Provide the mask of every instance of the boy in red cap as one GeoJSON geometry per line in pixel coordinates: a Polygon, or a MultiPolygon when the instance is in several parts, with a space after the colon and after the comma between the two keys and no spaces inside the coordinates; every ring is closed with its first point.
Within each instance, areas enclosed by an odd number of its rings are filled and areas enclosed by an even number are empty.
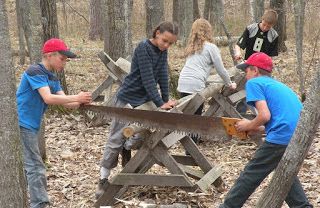
{"type": "Polygon", "coordinates": [[[63,92],[58,79],[54,73],[54,71],[59,72],[63,70],[68,58],[74,58],[77,56],[70,51],[62,40],[58,39],[49,39],[43,46],[42,51],[43,53],[42,62],[37,64],[31,65],[23,74],[16,94],[17,100],[17,105],[21,139],[24,156],[24,166],[26,174],[30,196],[30,204],[31,208],[41,208],[46,206],[49,204],[49,200],[47,192],[47,183],[45,173],[45,167],[39,151],[38,142],[38,135],[43,115],[49,104],[60,105],[71,108],[77,108],[82,103],[86,104],[91,102],[91,93],[87,92],[81,92],[76,95],[67,95],[63,92]]]}
{"type": "MultiPolygon", "coordinates": [[[[259,185],[277,166],[282,157],[291,138],[292,137],[298,122],[302,108],[302,104],[296,94],[287,86],[271,77],[273,65],[271,57],[262,52],[258,52],[251,55],[245,63],[237,65],[237,68],[244,70],[246,73],[247,84],[246,82],[246,103],[256,108],[258,112],[256,117],[252,120],[244,119],[238,122],[235,126],[238,131],[245,132],[259,131],[265,128],[266,136],[265,142],[256,150],[254,157],[250,160],[229,192],[226,197],[224,203],[220,205],[220,208],[240,208],[259,185]]],[[[297,175],[285,200],[289,207],[301,208],[304,207],[313,207],[308,201],[297,175]]]]}

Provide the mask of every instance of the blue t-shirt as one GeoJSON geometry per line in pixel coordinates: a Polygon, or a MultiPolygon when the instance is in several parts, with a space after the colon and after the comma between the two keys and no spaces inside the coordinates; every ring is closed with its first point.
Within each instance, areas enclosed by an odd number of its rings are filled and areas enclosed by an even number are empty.
{"type": "Polygon", "coordinates": [[[287,145],[292,137],[298,122],[302,108],[302,104],[295,93],[288,87],[282,83],[270,77],[264,76],[261,76],[248,80],[246,84],[246,99],[248,104],[255,107],[255,101],[265,100],[269,109],[271,116],[270,120],[265,124],[267,136],[266,141],[277,144],[287,145]]]}
{"type": "Polygon", "coordinates": [[[49,71],[41,64],[36,64],[30,66],[22,75],[21,81],[16,94],[17,100],[17,105],[19,121],[20,126],[34,131],[38,131],[40,127],[42,118],[44,113],[47,108],[47,105],[42,98],[38,91],[39,88],[49,86],[50,90],[52,94],[56,94],[58,91],[62,91],[59,80],[53,73],[49,71]]]}

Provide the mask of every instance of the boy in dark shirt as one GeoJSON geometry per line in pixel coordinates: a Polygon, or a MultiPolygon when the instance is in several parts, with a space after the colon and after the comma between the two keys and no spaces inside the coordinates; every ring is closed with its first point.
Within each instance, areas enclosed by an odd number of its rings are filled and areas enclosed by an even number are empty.
{"type": "MultiPolygon", "coordinates": [[[[167,49],[177,40],[178,28],[176,25],[170,22],[162,22],[155,28],[152,38],[141,41],[135,49],[131,66],[131,70],[120,87],[115,100],[114,105],[116,107],[123,107],[129,103],[133,108],[152,100],[156,106],[165,109],[170,109],[175,105],[175,101],[169,99],[168,72],[167,49]],[[159,93],[157,86],[159,84],[161,94],[159,93]]],[[[98,189],[96,193],[96,198],[99,198],[103,193],[108,185],[108,178],[112,169],[117,166],[119,153],[124,149],[129,150],[132,146],[132,144],[127,144],[122,134],[122,130],[126,125],[114,119],[111,124],[109,137],[106,144],[102,161],[101,160],[100,179],[98,189]]]]}
{"type": "Polygon", "coordinates": [[[246,28],[242,35],[235,46],[235,59],[239,61],[242,57],[241,53],[240,48],[244,50],[245,48],[245,55],[244,59],[247,60],[249,56],[256,52],[263,52],[272,57],[278,55],[278,34],[273,27],[276,23],[278,18],[278,15],[276,11],[269,9],[271,10],[266,10],[264,14],[260,23],[254,23],[246,27],[246,28]]]}

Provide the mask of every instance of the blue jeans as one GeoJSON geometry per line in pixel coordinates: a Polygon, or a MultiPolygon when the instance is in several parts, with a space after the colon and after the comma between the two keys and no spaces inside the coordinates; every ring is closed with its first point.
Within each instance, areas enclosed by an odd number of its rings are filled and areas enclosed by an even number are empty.
{"type": "MultiPolygon", "coordinates": [[[[268,142],[264,142],[258,149],[255,153],[254,157],[248,163],[231,189],[228,193],[223,204],[218,207],[221,208],[241,208],[245,202],[254,191],[267,176],[276,168],[282,157],[285,151],[287,146],[274,144],[268,142]]],[[[304,191],[299,180],[297,176],[295,176],[293,183],[289,192],[285,200],[289,207],[300,208],[312,208],[313,206],[309,203],[304,191]]]]}
{"type": "Polygon", "coordinates": [[[42,159],[40,154],[38,138],[38,133],[28,129],[20,127],[20,138],[22,143],[24,156],[24,167],[27,179],[29,193],[30,195],[30,208],[42,208],[49,203],[49,200],[47,192],[46,170],[42,159]]]}

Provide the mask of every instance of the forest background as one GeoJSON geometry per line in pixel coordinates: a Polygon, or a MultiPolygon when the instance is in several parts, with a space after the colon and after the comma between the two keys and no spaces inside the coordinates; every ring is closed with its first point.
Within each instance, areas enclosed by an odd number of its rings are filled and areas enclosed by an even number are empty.
{"type": "MultiPolygon", "coordinates": [[[[108,131],[108,124],[97,127],[88,125],[84,117],[76,112],[62,112],[58,110],[53,110],[46,113],[45,126],[45,139],[47,143],[48,190],[54,207],[92,207],[94,201],[94,193],[98,181],[99,165],[108,131]]],[[[96,2],[102,3],[103,7],[113,1],[94,1],[56,0],[59,35],[80,57],[69,62],[65,71],[66,82],[69,94],[77,93],[81,90],[93,91],[107,76],[105,67],[97,56],[99,52],[107,48],[103,40],[106,34],[91,35],[93,23],[91,19],[92,5],[96,2]]],[[[318,41],[320,32],[320,2],[316,0],[306,1],[304,21],[303,40],[303,48],[296,50],[297,34],[295,24],[294,5],[297,1],[289,0],[284,2],[283,8],[286,12],[286,50],[275,58],[275,77],[295,90],[301,96],[301,69],[303,69],[304,85],[307,92],[311,81],[320,62],[319,46],[318,41]],[[303,58],[298,62],[299,51],[303,58]]],[[[221,165],[225,172],[222,176],[229,188],[231,186],[256,148],[255,144],[228,139],[220,141],[206,140],[198,146],[212,162],[221,165]]],[[[133,187],[123,198],[136,203],[145,200],[152,200],[159,204],[183,203],[197,207],[216,207],[223,199],[226,193],[219,193],[213,189],[211,194],[195,194],[187,193],[176,188],[142,187],[133,187]]],[[[252,2],[258,3],[263,1],[246,1],[225,0],[219,14],[223,16],[223,20],[228,31],[234,36],[240,36],[245,27],[255,19],[252,8],[252,2]]],[[[319,168],[320,148],[318,132],[299,174],[308,196],[315,207],[320,206],[320,192],[319,185],[320,177],[319,168]]],[[[17,19],[16,0],[6,0],[8,14],[10,38],[13,51],[13,61],[18,85],[20,76],[30,63],[28,57],[23,65],[19,56],[19,33],[17,19]]],[[[129,17],[132,29],[131,35],[133,48],[136,43],[147,37],[146,30],[146,6],[144,0],[133,0],[131,12],[129,17]]],[[[169,64],[173,82],[183,66],[185,60],[183,55],[184,35],[169,51],[169,64]]],[[[217,39],[226,69],[232,67],[233,63],[228,46],[217,39]]],[[[172,0],[164,0],[164,20],[172,21],[176,11],[172,0]]],[[[271,175],[249,199],[244,207],[253,207],[270,180],[271,175]]],[[[216,17],[212,17],[211,21],[214,26],[214,35],[217,37],[226,36],[216,17]]],[[[200,15],[203,16],[206,6],[206,1],[198,0],[200,15]]],[[[181,147],[177,146],[172,150],[183,154],[181,147]]],[[[154,167],[152,171],[156,172],[163,171],[160,167],[154,167]]],[[[103,19],[98,25],[105,25],[109,21],[103,19]]],[[[270,1],[264,1],[264,7],[268,9],[270,1]]],[[[133,50],[120,56],[126,58],[133,50]]],[[[124,203],[118,203],[117,207],[122,207],[124,203]]]]}

